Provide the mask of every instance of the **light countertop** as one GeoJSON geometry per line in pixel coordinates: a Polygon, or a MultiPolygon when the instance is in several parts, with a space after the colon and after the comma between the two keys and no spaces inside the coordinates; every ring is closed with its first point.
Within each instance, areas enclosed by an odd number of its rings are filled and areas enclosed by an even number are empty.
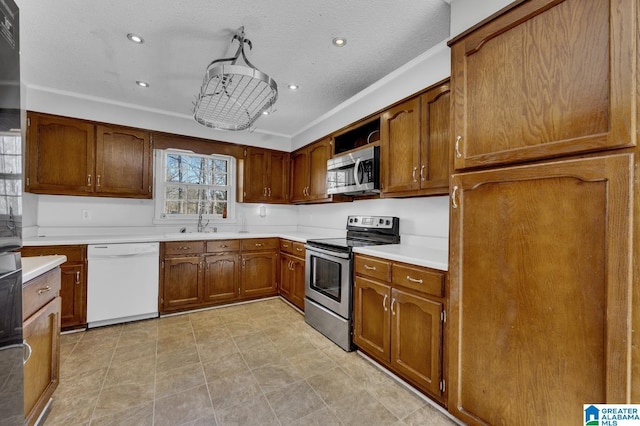
{"type": "Polygon", "coordinates": [[[23,257],[21,260],[22,262],[22,276],[23,284],[57,267],[67,261],[66,256],[58,255],[53,255],[51,256],[23,257]]]}
{"type": "Polygon", "coordinates": [[[361,247],[354,248],[354,252],[400,262],[437,269],[443,271],[448,271],[448,252],[445,250],[420,246],[415,246],[403,244],[393,244],[389,245],[385,245],[361,247]]]}

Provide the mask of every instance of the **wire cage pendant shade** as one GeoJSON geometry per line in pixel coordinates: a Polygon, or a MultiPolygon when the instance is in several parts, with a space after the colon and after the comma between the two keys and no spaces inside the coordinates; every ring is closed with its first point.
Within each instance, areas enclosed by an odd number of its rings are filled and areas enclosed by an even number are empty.
{"type": "Polygon", "coordinates": [[[248,61],[244,51],[244,45],[248,44],[251,50],[252,42],[244,37],[244,27],[241,27],[231,41],[239,41],[239,46],[234,57],[215,60],[208,65],[200,92],[196,99],[194,110],[194,117],[197,122],[205,126],[216,129],[237,131],[249,128],[263,113],[274,105],[278,96],[277,83],[269,76],[259,70],[248,61]],[[240,55],[247,66],[237,64],[240,55]]]}

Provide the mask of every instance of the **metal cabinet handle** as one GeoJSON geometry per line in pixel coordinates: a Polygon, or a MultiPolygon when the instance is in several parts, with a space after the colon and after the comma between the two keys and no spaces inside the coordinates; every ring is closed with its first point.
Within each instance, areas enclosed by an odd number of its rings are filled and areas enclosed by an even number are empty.
{"type": "Polygon", "coordinates": [[[26,356],[23,355],[23,365],[25,365],[30,358],[30,357],[32,353],[32,349],[31,347],[26,340],[23,340],[23,345],[27,352],[26,351],[26,356]]]}
{"type": "Polygon", "coordinates": [[[268,197],[271,197],[271,188],[270,187],[266,188],[268,189],[268,197]]]}
{"type": "Polygon", "coordinates": [[[229,247],[225,244],[221,244],[220,247],[222,248],[226,248],[229,247]]]}
{"type": "Polygon", "coordinates": [[[264,245],[261,243],[255,243],[255,247],[261,247],[264,245]]]}
{"type": "Polygon", "coordinates": [[[41,295],[52,290],[51,286],[48,285],[44,287],[39,289],[38,291],[38,295],[41,295]]]}
{"type": "Polygon", "coordinates": [[[285,248],[289,248],[289,245],[287,244],[283,244],[281,245],[285,248]]]}
{"type": "Polygon", "coordinates": [[[452,204],[452,208],[457,209],[458,207],[458,205],[456,201],[456,194],[458,190],[458,186],[454,186],[452,190],[451,198],[452,204]]]}
{"type": "Polygon", "coordinates": [[[365,263],[364,268],[367,270],[376,270],[376,267],[374,266],[370,266],[366,264],[365,263]]]}
{"type": "Polygon", "coordinates": [[[75,285],[80,284],[80,271],[76,271],[75,274],[75,285]]]}
{"type": "Polygon", "coordinates": [[[87,186],[91,186],[91,176],[90,173],[87,177],[87,186]]]}
{"type": "Polygon", "coordinates": [[[394,302],[395,304],[396,300],[395,298],[392,298],[391,305],[391,309],[392,315],[396,315],[396,314],[393,307],[394,307],[394,302]]]}
{"type": "Polygon", "coordinates": [[[190,248],[190,246],[181,246],[177,248],[180,250],[189,250],[190,248]]]}
{"type": "Polygon", "coordinates": [[[303,249],[299,247],[298,248],[297,246],[296,251],[301,252],[303,251],[303,249]]]}
{"type": "Polygon", "coordinates": [[[425,169],[425,165],[422,165],[420,171],[420,177],[422,181],[425,181],[426,179],[424,173],[425,169]]]}
{"type": "Polygon", "coordinates": [[[99,187],[100,187],[100,185],[101,175],[97,175],[96,178],[96,186],[99,187]]]}
{"type": "Polygon", "coordinates": [[[414,283],[422,284],[423,282],[423,280],[421,279],[417,279],[410,277],[412,276],[407,275],[406,279],[411,282],[414,283]]]}
{"type": "Polygon", "coordinates": [[[455,150],[456,158],[461,158],[462,156],[461,152],[460,151],[460,143],[462,139],[462,136],[458,135],[456,138],[455,145],[455,150]]]}
{"type": "Polygon", "coordinates": [[[386,307],[387,298],[388,300],[388,295],[386,294],[385,293],[383,301],[382,305],[383,303],[383,308],[386,313],[388,310],[387,305],[386,307]]]}
{"type": "Polygon", "coordinates": [[[413,182],[417,182],[416,177],[417,167],[414,167],[412,172],[412,176],[413,182]]]}

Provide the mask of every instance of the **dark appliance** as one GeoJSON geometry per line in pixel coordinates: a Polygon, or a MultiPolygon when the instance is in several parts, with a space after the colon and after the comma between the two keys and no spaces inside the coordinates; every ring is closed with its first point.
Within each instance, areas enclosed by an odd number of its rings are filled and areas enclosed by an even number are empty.
{"type": "Polygon", "coordinates": [[[396,244],[400,243],[399,218],[387,216],[349,216],[347,222],[347,234],[346,238],[308,240],[306,245],[305,300],[305,321],[346,351],[352,351],[353,265],[353,248],[366,246],[386,244],[396,244]]]}
{"type": "Polygon", "coordinates": [[[366,195],[380,192],[380,150],[379,146],[371,146],[357,150],[347,154],[337,156],[327,161],[327,194],[333,194],[358,195],[366,195]]]}
{"type": "Polygon", "coordinates": [[[0,0],[0,425],[24,425],[23,368],[25,349],[23,345],[22,318],[22,275],[20,254],[12,251],[21,248],[22,174],[22,142],[21,125],[23,113],[20,101],[20,87],[18,7],[12,0],[0,0]]]}

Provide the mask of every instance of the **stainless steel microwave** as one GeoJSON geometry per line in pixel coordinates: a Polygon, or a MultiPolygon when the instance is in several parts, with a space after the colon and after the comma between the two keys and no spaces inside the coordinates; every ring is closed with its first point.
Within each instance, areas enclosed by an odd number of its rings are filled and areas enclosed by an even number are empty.
{"type": "Polygon", "coordinates": [[[371,146],[346,154],[337,156],[327,161],[327,190],[328,194],[360,195],[380,192],[380,150],[379,146],[371,146]]]}

